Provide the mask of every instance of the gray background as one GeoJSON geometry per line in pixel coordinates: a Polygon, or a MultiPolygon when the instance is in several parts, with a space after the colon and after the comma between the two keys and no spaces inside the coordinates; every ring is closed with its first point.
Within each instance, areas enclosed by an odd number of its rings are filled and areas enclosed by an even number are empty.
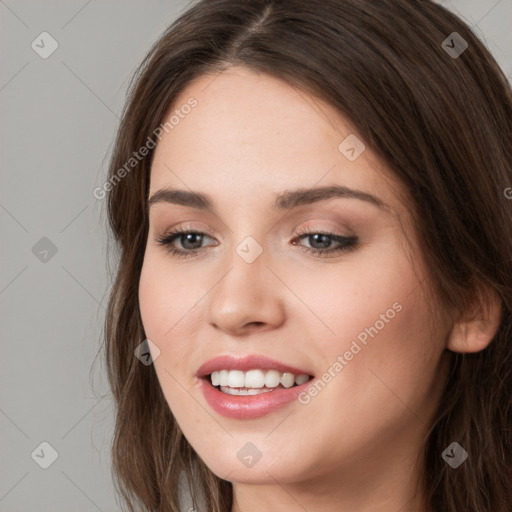
{"type": "MultiPolygon", "coordinates": [[[[2,235],[0,246],[1,369],[0,378],[0,512],[120,511],[111,480],[109,450],[113,429],[113,407],[101,358],[96,356],[102,343],[102,327],[109,286],[106,258],[104,201],[93,198],[93,190],[104,183],[110,151],[130,75],[155,40],[180,12],[186,11],[187,1],[101,1],[97,0],[47,1],[0,0],[0,130],[1,159],[0,220],[2,235]],[[44,30],[58,42],[58,49],[45,60],[30,46],[44,30]],[[40,444],[45,441],[59,454],[51,466],[43,470],[36,462],[50,461],[51,451],[40,444]]],[[[442,2],[469,23],[498,60],[508,77],[512,77],[512,0],[455,0],[442,2]]]]}

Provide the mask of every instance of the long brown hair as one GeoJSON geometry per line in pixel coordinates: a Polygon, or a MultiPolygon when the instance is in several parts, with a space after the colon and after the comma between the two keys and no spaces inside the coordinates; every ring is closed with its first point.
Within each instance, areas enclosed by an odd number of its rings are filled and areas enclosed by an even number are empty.
{"type": "Polygon", "coordinates": [[[134,75],[111,157],[107,201],[109,222],[119,259],[105,323],[106,359],[109,381],[117,407],[111,464],[116,486],[130,510],[179,512],[182,483],[188,484],[196,505],[203,498],[209,511],[231,512],[233,485],[211,473],[184,438],[165,400],[152,365],[142,365],[133,354],[145,336],[138,305],[138,286],[148,231],[147,199],[153,150],[128,170],[125,164],[165,120],[165,116],[177,95],[196,77],[238,64],[274,76],[328,102],[352,123],[367,144],[383,159],[408,192],[410,207],[437,297],[437,306],[463,311],[481,282],[497,293],[502,300],[502,316],[498,332],[487,349],[472,354],[450,354],[450,371],[433,425],[425,442],[422,483],[426,490],[425,512],[509,512],[512,508],[512,199],[512,92],[509,82],[490,53],[464,22],[440,5],[426,0],[206,0],[195,2],[155,43],[134,75]],[[467,462],[454,471],[440,455],[455,440],[471,455],[467,462]]]}

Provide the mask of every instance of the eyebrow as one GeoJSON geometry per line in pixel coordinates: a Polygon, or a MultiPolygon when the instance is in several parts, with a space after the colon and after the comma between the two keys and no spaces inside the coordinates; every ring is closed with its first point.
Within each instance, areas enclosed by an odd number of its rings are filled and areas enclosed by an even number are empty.
{"type": "MultiPolygon", "coordinates": [[[[333,198],[345,198],[362,200],[383,209],[389,209],[388,205],[375,196],[365,192],[338,185],[327,186],[314,188],[303,188],[292,190],[286,190],[276,195],[272,207],[275,210],[290,210],[302,206],[333,198]]],[[[193,191],[179,189],[165,188],[157,191],[148,199],[148,208],[157,203],[167,203],[176,204],[211,212],[215,211],[213,199],[206,194],[193,191]]]]}

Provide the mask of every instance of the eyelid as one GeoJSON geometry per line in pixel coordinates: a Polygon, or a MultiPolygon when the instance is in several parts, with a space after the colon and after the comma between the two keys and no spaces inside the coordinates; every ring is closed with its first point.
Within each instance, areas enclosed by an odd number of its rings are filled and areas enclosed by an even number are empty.
{"type": "MultiPolygon", "coordinates": [[[[295,237],[299,235],[315,233],[324,233],[330,235],[336,235],[348,238],[356,237],[354,231],[346,226],[342,227],[338,226],[327,226],[325,219],[311,220],[306,222],[302,222],[294,226],[292,230],[292,236],[295,237]]],[[[194,232],[204,234],[210,238],[222,241],[223,237],[219,234],[214,235],[210,229],[203,224],[200,226],[195,226],[188,222],[183,223],[185,224],[176,223],[164,229],[158,238],[164,238],[171,234],[178,232],[194,232]]],[[[156,233],[159,230],[155,229],[156,233]]]]}
{"type": "MultiPolygon", "coordinates": [[[[322,233],[341,236],[345,238],[358,238],[354,230],[346,223],[339,220],[335,221],[331,219],[327,220],[324,218],[319,218],[315,219],[310,219],[296,223],[292,227],[290,236],[296,237],[300,234],[322,233]]],[[[164,238],[168,235],[177,231],[182,232],[198,232],[206,235],[210,238],[222,242],[224,237],[219,233],[214,235],[212,230],[203,222],[199,222],[199,226],[194,222],[188,220],[183,223],[174,223],[163,230],[159,238],[164,238]]],[[[284,234],[289,228],[284,225],[278,229],[278,233],[284,234]]],[[[267,233],[273,230],[272,227],[267,233]]],[[[156,233],[160,230],[155,229],[156,233]]],[[[232,230],[228,228],[231,233],[232,230]]]]}
{"type": "Polygon", "coordinates": [[[206,225],[202,223],[198,226],[194,225],[190,222],[179,223],[179,222],[167,227],[161,230],[155,228],[155,232],[161,232],[160,237],[164,237],[171,233],[179,231],[180,232],[197,232],[202,233],[212,238],[218,238],[222,239],[222,236],[213,235],[213,232],[206,225]]]}
{"type": "Polygon", "coordinates": [[[293,231],[294,233],[305,232],[309,233],[314,232],[319,233],[324,232],[346,237],[347,238],[356,237],[355,231],[348,222],[344,222],[340,219],[336,220],[330,219],[320,218],[318,219],[311,219],[305,222],[301,222],[295,225],[293,231]]]}

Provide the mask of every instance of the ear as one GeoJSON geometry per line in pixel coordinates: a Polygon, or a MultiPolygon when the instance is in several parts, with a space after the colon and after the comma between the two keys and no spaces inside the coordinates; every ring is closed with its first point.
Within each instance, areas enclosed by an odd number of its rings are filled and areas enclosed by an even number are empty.
{"type": "Polygon", "coordinates": [[[472,297],[470,303],[461,314],[458,321],[454,323],[448,338],[447,349],[456,352],[465,353],[478,352],[486,348],[490,343],[498,330],[500,324],[502,311],[502,302],[497,292],[493,289],[487,286],[479,285],[472,297]]]}

